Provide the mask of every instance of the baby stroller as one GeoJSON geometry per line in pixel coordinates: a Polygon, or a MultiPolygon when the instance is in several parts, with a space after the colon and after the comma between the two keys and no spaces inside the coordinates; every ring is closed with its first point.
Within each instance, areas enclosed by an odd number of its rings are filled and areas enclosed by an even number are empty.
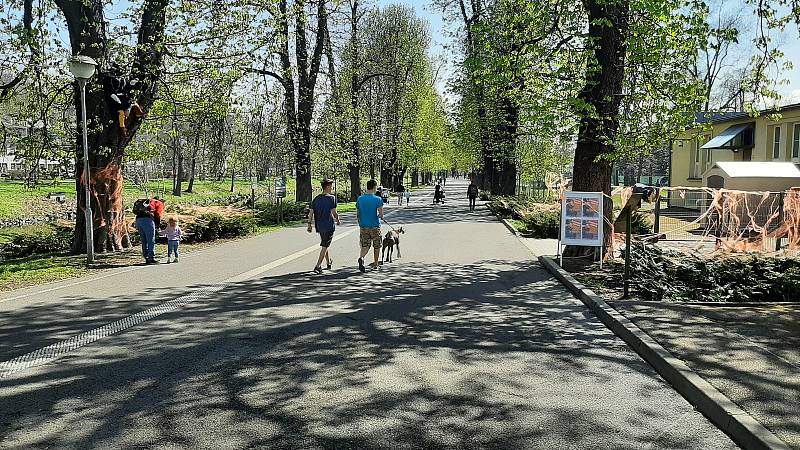
{"type": "Polygon", "coordinates": [[[444,203],[445,197],[445,193],[443,188],[438,184],[435,186],[434,199],[434,204],[443,203],[444,203]]]}

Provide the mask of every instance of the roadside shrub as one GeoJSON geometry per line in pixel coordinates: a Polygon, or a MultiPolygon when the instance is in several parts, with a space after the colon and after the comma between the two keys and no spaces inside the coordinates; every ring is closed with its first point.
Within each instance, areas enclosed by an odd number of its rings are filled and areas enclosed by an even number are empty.
{"type": "Polygon", "coordinates": [[[523,213],[522,221],[525,225],[526,230],[525,235],[529,237],[541,239],[558,239],[560,230],[560,212],[557,210],[542,210],[536,211],[527,211],[523,213]]]}
{"type": "Polygon", "coordinates": [[[479,194],[479,199],[483,201],[488,201],[493,200],[489,191],[480,191],[479,194]]]}
{"type": "Polygon", "coordinates": [[[256,214],[259,225],[274,225],[280,222],[280,216],[284,222],[290,222],[304,219],[308,214],[308,208],[307,204],[301,202],[285,201],[281,203],[261,202],[257,202],[256,207],[257,212],[256,214]]]}
{"type": "Polygon", "coordinates": [[[631,224],[632,234],[637,235],[649,234],[653,232],[653,215],[650,213],[640,211],[636,211],[631,214],[631,224]]]}
{"type": "Polygon", "coordinates": [[[350,201],[350,193],[348,192],[337,192],[335,193],[337,200],[337,202],[341,204],[342,203],[349,203],[350,201]]]}
{"type": "Polygon", "coordinates": [[[240,237],[249,234],[253,229],[255,223],[251,216],[241,215],[227,217],[214,213],[207,213],[197,217],[195,221],[187,226],[187,236],[186,240],[189,242],[206,242],[220,239],[240,237]]]}
{"type": "Polygon", "coordinates": [[[39,254],[59,253],[64,252],[69,250],[72,242],[73,228],[69,226],[55,225],[38,225],[13,232],[10,239],[0,245],[0,258],[7,260],[26,257],[39,254]]]}

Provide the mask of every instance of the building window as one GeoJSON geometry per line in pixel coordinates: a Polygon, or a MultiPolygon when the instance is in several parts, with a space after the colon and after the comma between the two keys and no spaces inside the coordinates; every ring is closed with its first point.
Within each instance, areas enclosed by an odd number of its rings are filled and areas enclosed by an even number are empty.
{"type": "Polygon", "coordinates": [[[792,152],[792,158],[795,159],[800,158],[800,123],[795,123],[793,129],[792,152]]]}
{"type": "Polygon", "coordinates": [[[773,150],[773,159],[775,160],[780,159],[780,147],[781,127],[776,125],[774,129],[773,150]]]}

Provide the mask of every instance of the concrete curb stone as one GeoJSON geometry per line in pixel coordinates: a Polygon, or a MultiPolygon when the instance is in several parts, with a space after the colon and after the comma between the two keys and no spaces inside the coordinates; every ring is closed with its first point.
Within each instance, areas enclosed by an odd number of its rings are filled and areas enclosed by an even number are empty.
{"type": "Polygon", "coordinates": [[[539,262],[592,311],[613,332],[621,338],[654,368],[669,383],[694,406],[744,449],[791,449],[788,445],[734,403],[695,372],[682,361],[674,356],[632,322],[610,306],[599,296],[576,280],[550,257],[539,256],[539,262]]]}

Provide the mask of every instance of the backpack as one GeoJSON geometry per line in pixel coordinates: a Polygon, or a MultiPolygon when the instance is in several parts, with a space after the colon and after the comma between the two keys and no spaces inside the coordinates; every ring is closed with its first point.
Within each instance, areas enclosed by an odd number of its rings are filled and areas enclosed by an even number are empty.
{"type": "Polygon", "coordinates": [[[148,199],[139,199],[135,201],[133,208],[133,213],[138,217],[152,217],[153,215],[148,199]]]}
{"type": "Polygon", "coordinates": [[[478,194],[478,190],[476,185],[469,185],[468,188],[468,195],[471,196],[476,196],[476,198],[478,194]]]}

